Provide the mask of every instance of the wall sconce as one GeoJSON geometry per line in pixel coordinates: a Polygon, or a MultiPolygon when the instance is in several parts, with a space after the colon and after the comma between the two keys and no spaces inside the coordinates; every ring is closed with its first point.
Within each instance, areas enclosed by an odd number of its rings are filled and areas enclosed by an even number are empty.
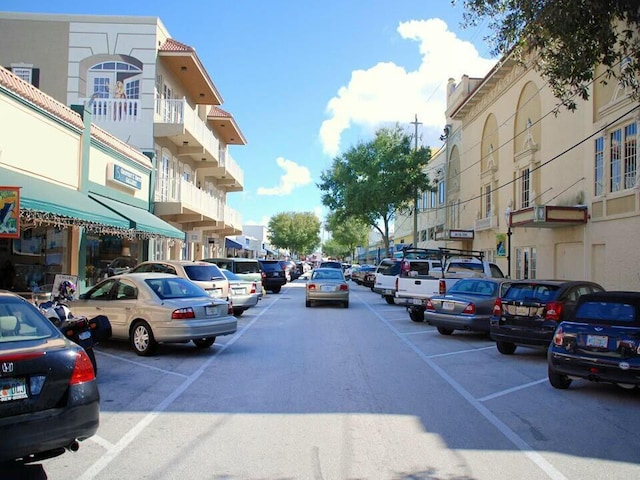
{"type": "Polygon", "coordinates": [[[183,146],[186,146],[184,147],[188,146],[189,142],[187,141],[183,141],[183,146]]]}
{"type": "Polygon", "coordinates": [[[180,69],[182,72],[186,72],[187,71],[187,67],[185,66],[181,66],[180,69]]]}

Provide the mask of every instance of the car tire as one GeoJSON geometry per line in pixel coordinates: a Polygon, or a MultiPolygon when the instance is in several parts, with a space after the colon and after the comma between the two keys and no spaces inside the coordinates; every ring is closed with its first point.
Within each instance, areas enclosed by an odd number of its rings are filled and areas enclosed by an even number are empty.
{"type": "Polygon", "coordinates": [[[501,341],[496,341],[496,345],[497,349],[501,354],[506,355],[512,355],[515,351],[517,347],[514,343],[501,341]]]}
{"type": "Polygon", "coordinates": [[[130,333],[130,343],[137,354],[141,356],[150,356],[156,353],[157,347],[157,342],[156,342],[152,331],[150,327],[146,322],[139,320],[133,324],[130,333]]]}
{"type": "Polygon", "coordinates": [[[281,290],[281,286],[277,286],[279,287],[275,287],[271,289],[271,292],[276,294],[280,292],[281,290]]]}
{"type": "Polygon", "coordinates": [[[210,347],[214,344],[216,338],[215,336],[213,337],[209,337],[198,339],[193,339],[192,341],[196,347],[196,348],[201,349],[209,348],[210,347]]]}
{"type": "Polygon", "coordinates": [[[236,317],[240,317],[244,312],[246,310],[242,309],[234,309],[233,311],[233,315],[236,317]]]}
{"type": "Polygon", "coordinates": [[[448,336],[452,334],[454,331],[454,329],[438,326],[437,329],[438,332],[442,335],[448,336]]]}
{"type": "Polygon", "coordinates": [[[98,371],[97,363],[95,355],[93,348],[90,348],[85,350],[91,362],[94,369],[94,374],[97,375],[98,371]]]}
{"type": "Polygon", "coordinates": [[[549,382],[554,388],[559,389],[567,389],[572,384],[572,380],[565,375],[558,373],[554,371],[548,366],[548,376],[549,382]]]}
{"type": "Polygon", "coordinates": [[[410,309],[409,312],[409,316],[412,321],[418,323],[423,323],[424,321],[424,311],[414,309],[410,309]]]}
{"type": "Polygon", "coordinates": [[[387,304],[395,305],[394,299],[394,297],[392,296],[386,295],[388,296],[384,296],[384,298],[387,304]]]}
{"type": "Polygon", "coordinates": [[[306,299],[305,306],[307,307],[311,307],[311,301],[307,300],[306,299]]]}
{"type": "Polygon", "coordinates": [[[349,308],[349,301],[345,301],[344,303],[343,301],[343,308],[349,308]]]}

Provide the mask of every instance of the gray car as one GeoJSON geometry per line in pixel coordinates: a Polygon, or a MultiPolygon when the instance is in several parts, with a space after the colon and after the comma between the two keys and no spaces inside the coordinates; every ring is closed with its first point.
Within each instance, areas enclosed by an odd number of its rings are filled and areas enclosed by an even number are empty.
{"type": "Polygon", "coordinates": [[[111,277],[101,282],[69,304],[74,315],[83,315],[91,318],[101,314],[107,316],[112,326],[112,338],[128,340],[137,354],[145,356],[155,353],[158,343],[165,342],[183,343],[191,341],[199,348],[208,348],[213,344],[217,336],[236,333],[237,320],[233,315],[231,304],[226,301],[209,296],[206,291],[188,279],[165,273],[129,273],[111,277]]]}
{"type": "Polygon", "coordinates": [[[349,289],[341,269],[339,268],[318,268],[313,270],[311,276],[306,285],[306,307],[310,307],[314,302],[332,302],[341,303],[345,309],[349,307],[349,289]]]}
{"type": "Polygon", "coordinates": [[[425,322],[437,327],[438,332],[443,335],[450,335],[456,330],[468,330],[488,333],[490,329],[490,320],[496,299],[504,294],[511,282],[505,279],[475,278],[458,280],[445,295],[436,295],[427,300],[425,314],[425,322]]]}
{"type": "Polygon", "coordinates": [[[257,305],[259,298],[259,292],[257,288],[256,282],[244,279],[226,269],[221,268],[222,272],[229,281],[230,286],[231,298],[233,310],[233,314],[237,317],[241,316],[248,309],[257,305]]]}

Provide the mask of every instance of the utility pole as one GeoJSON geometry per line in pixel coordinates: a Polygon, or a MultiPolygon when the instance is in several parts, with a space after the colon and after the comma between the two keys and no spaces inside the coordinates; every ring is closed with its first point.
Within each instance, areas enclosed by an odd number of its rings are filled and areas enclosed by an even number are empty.
{"type": "MultiPolygon", "coordinates": [[[[414,196],[413,217],[413,248],[417,247],[418,241],[418,192],[416,191],[414,196]]],[[[418,149],[418,125],[421,125],[422,123],[418,121],[417,113],[415,116],[415,120],[409,123],[414,125],[415,129],[414,140],[414,148],[416,152],[418,149]]]]}

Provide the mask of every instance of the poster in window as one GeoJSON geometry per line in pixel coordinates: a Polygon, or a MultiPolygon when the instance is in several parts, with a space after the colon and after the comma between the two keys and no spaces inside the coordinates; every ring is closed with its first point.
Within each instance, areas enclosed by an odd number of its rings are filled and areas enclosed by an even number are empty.
{"type": "Polygon", "coordinates": [[[496,237],[496,256],[499,257],[506,257],[506,248],[505,244],[506,240],[506,234],[497,234],[496,237]]]}
{"type": "Polygon", "coordinates": [[[20,187],[4,186],[0,186],[0,238],[20,238],[20,187]]]}

